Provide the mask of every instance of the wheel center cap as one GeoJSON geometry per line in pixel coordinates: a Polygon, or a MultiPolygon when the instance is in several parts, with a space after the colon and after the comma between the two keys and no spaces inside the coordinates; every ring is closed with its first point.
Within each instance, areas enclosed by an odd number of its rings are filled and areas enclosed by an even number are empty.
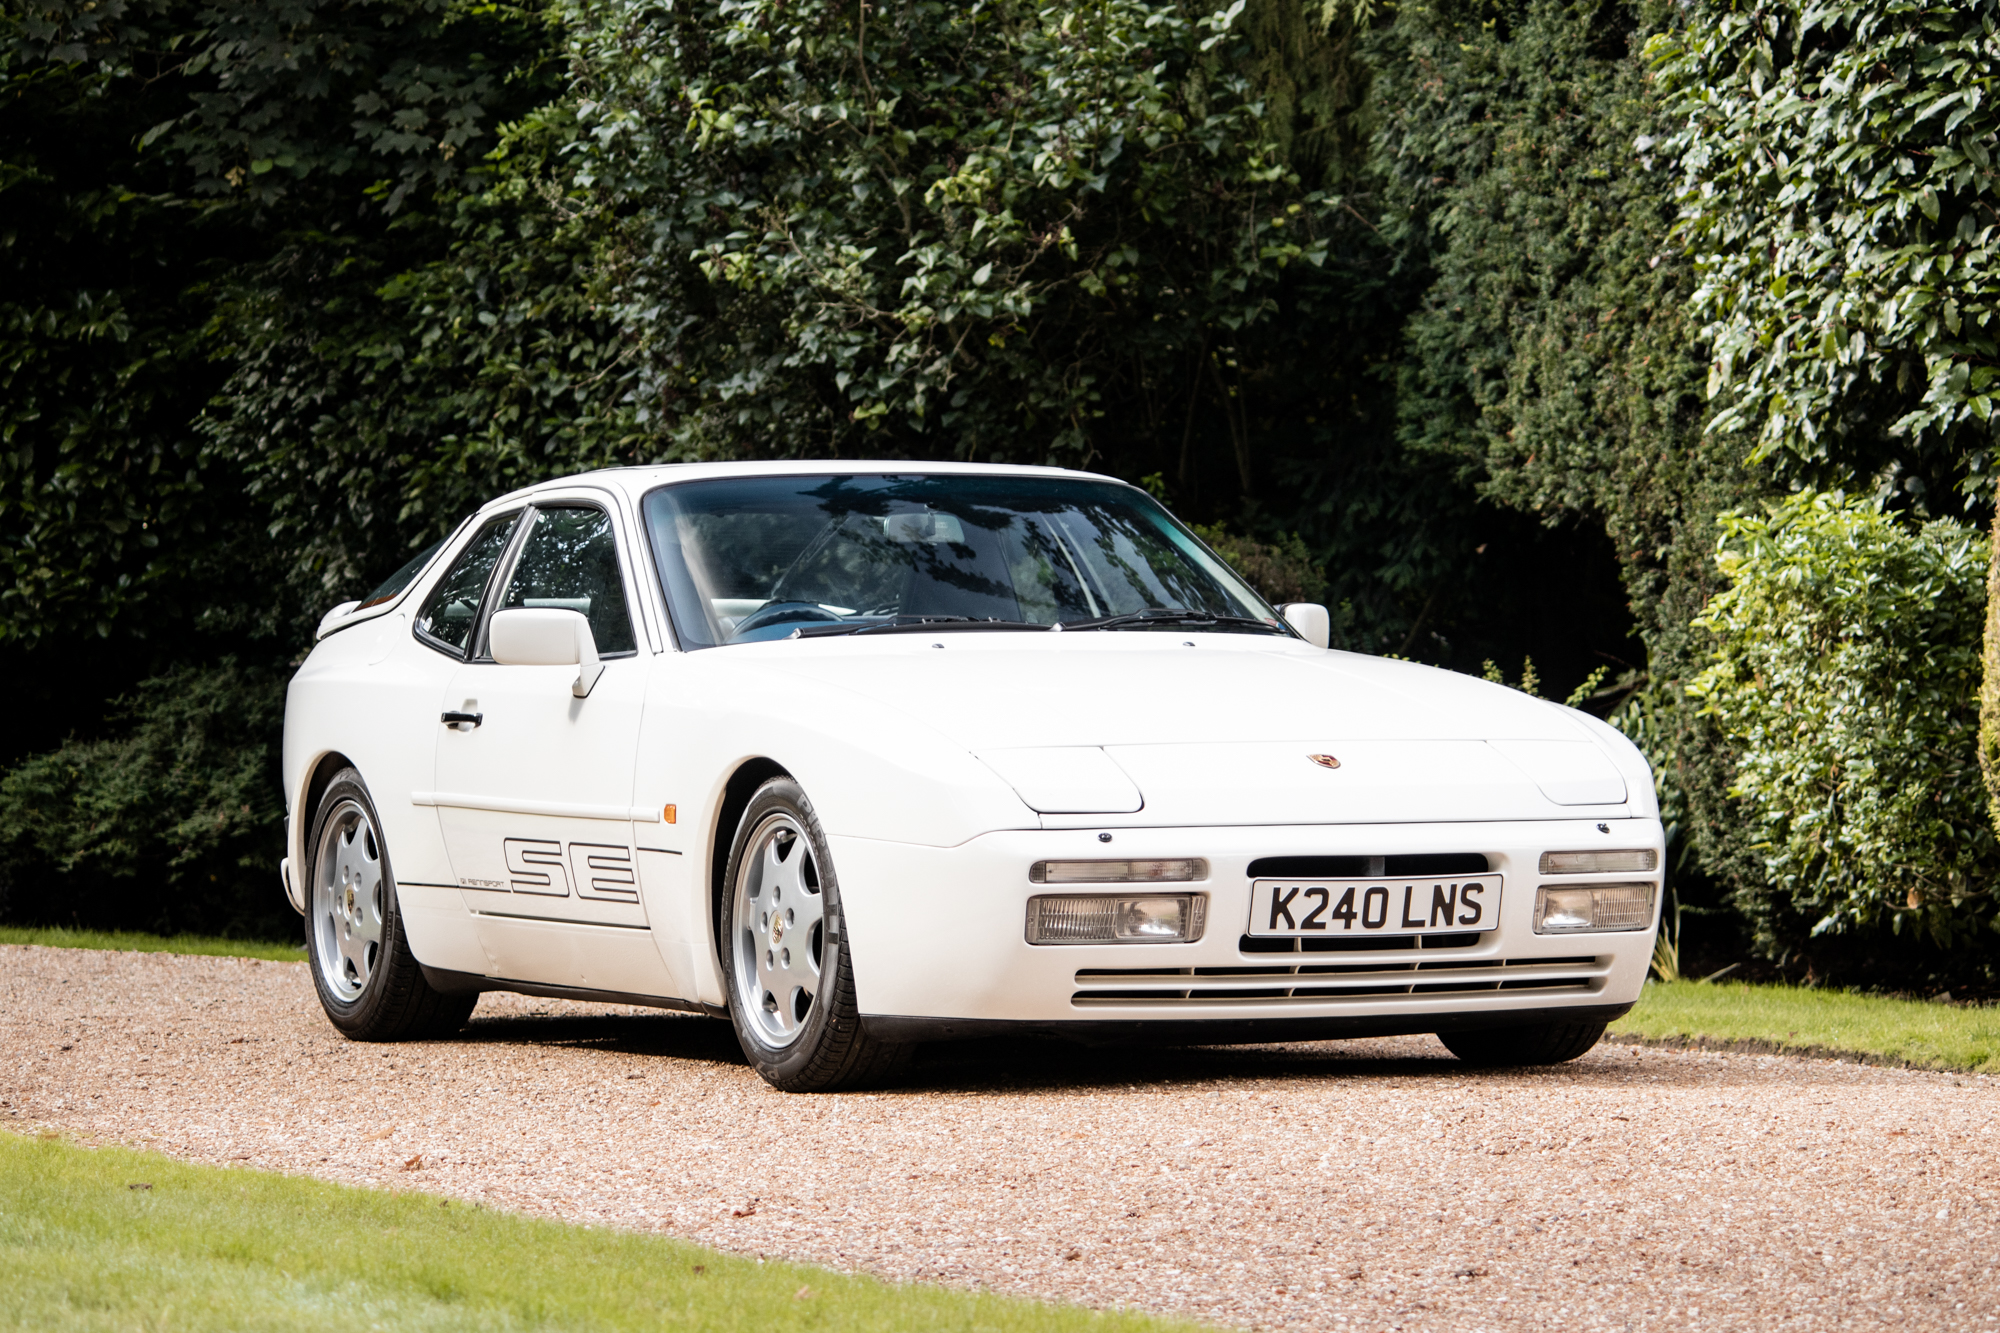
{"type": "Polygon", "coordinates": [[[353,886],[348,886],[344,893],[344,913],[351,918],[354,914],[356,905],[356,896],[353,886]]]}
{"type": "Polygon", "coordinates": [[[771,932],[771,939],[774,944],[782,941],[786,930],[785,920],[782,914],[774,913],[772,917],[771,932]]]}

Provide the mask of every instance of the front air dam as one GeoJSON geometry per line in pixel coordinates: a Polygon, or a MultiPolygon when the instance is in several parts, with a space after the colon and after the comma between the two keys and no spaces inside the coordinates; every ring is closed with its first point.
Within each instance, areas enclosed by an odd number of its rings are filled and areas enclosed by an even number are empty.
{"type": "Polygon", "coordinates": [[[1555,1022],[1614,1021],[1631,1011],[1632,1003],[1480,1011],[1258,1019],[1021,1021],[863,1014],[862,1023],[871,1036],[890,1042],[933,1042],[1011,1036],[1047,1036],[1095,1044],[1232,1045],[1353,1039],[1530,1026],[1555,1022]]]}

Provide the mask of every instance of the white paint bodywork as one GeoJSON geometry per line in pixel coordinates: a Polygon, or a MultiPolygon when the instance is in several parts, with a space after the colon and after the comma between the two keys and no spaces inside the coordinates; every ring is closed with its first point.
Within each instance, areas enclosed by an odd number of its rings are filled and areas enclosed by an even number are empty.
{"type": "MultiPolygon", "coordinates": [[[[414,637],[415,610],[480,524],[468,522],[398,598],[329,618],[288,693],[284,765],[293,881],[310,877],[311,793],[344,762],[358,768],[377,806],[413,952],[426,966],[506,983],[607,992],[713,1008],[725,1003],[713,938],[714,894],[732,831],[721,824],[727,785],[749,763],[785,771],[802,785],[829,837],[864,1014],[1034,1023],[1440,1015],[1631,1004],[1644,980],[1653,931],[1540,937],[1531,928],[1538,855],[1551,849],[1664,848],[1651,775],[1639,752],[1613,729],[1580,713],[1442,669],[1316,648],[1301,638],[1197,632],[908,634],[771,641],[680,651],[638,519],[640,499],[654,487],[719,476],[916,472],[911,463],[699,464],[607,471],[550,483],[491,502],[479,519],[538,501],[585,500],[607,509],[617,528],[638,654],[610,659],[587,699],[572,695],[577,667],[464,663],[414,637]],[[1248,967],[1261,961],[1242,952],[1252,860],[1272,856],[1391,855],[1477,851],[1505,881],[1500,926],[1448,960],[1523,981],[1477,992],[1201,998],[1195,981],[1134,1001],[1088,999],[1080,971],[1248,967]],[[1029,865],[1042,858],[1115,856],[1206,859],[1209,928],[1196,943],[1047,947],[1024,941],[1029,865]],[[1586,986],[1537,992],[1535,959],[1556,959],[1586,986]],[[444,710],[481,713],[480,727],[441,725],[444,710]],[[1310,753],[1338,756],[1337,770],[1308,761],[1310,753]]],[[[922,465],[923,473],[1077,473],[964,465],[922,465]]]]}

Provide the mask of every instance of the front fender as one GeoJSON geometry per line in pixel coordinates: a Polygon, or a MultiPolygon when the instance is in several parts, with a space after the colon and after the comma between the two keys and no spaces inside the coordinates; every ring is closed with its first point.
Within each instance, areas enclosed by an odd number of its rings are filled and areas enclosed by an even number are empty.
{"type": "Polygon", "coordinates": [[[710,653],[661,662],[683,686],[664,680],[657,706],[649,699],[635,783],[635,805],[664,804],[679,799],[715,810],[730,777],[749,759],[769,759],[790,773],[805,789],[829,834],[951,847],[990,831],[1040,828],[1040,820],[998,776],[961,745],[920,720],[836,685],[710,653]]]}

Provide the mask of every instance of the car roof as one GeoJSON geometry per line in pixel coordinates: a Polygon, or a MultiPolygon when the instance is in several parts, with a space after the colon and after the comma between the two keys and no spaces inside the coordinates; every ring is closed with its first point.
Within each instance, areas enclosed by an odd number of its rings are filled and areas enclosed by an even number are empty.
{"type": "Polygon", "coordinates": [[[621,491],[634,499],[662,484],[700,480],[744,477],[909,475],[1023,476],[1091,480],[1129,486],[1123,479],[1100,474],[1056,467],[952,462],[905,460],[794,460],[685,463],[606,468],[554,478],[496,497],[481,506],[482,510],[530,499],[541,493],[580,486],[604,487],[621,491]]]}

